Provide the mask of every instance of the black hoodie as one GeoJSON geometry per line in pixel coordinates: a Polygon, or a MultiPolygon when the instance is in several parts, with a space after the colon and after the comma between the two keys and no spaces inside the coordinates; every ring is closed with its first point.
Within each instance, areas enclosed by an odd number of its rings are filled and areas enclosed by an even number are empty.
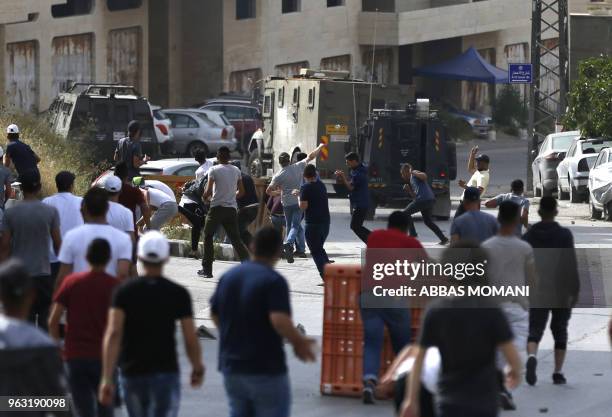
{"type": "Polygon", "coordinates": [[[537,290],[530,300],[532,307],[564,308],[574,306],[580,289],[580,283],[573,236],[570,230],[561,226],[556,222],[537,222],[523,236],[523,240],[527,241],[534,249],[535,258],[538,277],[537,290]]]}

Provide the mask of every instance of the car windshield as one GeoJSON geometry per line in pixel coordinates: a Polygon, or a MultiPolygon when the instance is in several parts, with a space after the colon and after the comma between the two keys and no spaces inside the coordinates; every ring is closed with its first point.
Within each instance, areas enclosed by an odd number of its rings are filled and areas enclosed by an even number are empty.
{"type": "Polygon", "coordinates": [[[552,138],[552,148],[556,150],[565,150],[569,149],[569,148],[576,137],[577,136],[558,136],[560,137],[556,137],[552,138]]]}
{"type": "Polygon", "coordinates": [[[612,145],[612,140],[603,140],[605,141],[597,142],[583,142],[581,145],[583,154],[597,154],[604,148],[611,147],[612,145]]]}

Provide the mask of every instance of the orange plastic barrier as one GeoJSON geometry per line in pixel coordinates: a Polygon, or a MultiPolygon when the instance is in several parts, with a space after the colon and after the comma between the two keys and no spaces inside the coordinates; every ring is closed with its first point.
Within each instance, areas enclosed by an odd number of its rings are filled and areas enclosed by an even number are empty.
{"type": "MultiPolygon", "coordinates": [[[[347,265],[331,264],[325,267],[325,278],[322,355],[320,389],[322,394],[327,395],[348,396],[359,397],[362,391],[363,359],[363,327],[360,315],[359,298],[361,283],[361,265],[347,265]]],[[[381,360],[380,377],[388,369],[395,356],[388,336],[385,331],[385,340],[381,360]]],[[[412,319],[411,328],[413,339],[415,338],[421,321],[421,308],[411,308],[412,319]]]]}

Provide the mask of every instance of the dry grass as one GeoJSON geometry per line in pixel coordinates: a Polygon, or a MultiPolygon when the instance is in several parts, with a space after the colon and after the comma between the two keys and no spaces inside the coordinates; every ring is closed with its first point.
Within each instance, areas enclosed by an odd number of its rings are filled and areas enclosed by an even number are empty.
{"type": "MultiPolygon", "coordinates": [[[[19,126],[21,139],[31,147],[39,155],[42,160],[39,166],[43,184],[43,196],[49,195],[56,192],[54,178],[57,173],[64,170],[72,172],[76,175],[75,193],[81,195],[85,193],[89,187],[93,178],[103,170],[102,165],[93,160],[92,153],[88,151],[85,144],[69,141],[54,134],[44,118],[2,109],[0,113],[0,127],[4,133],[8,125],[14,123],[19,126]]],[[[6,150],[7,139],[3,140],[0,144],[6,150]]]]}

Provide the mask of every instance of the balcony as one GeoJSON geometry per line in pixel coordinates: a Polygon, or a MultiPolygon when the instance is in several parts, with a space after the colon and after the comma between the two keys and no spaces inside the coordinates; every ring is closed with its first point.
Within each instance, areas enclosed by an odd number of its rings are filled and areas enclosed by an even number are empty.
{"type": "Polygon", "coordinates": [[[377,43],[383,45],[404,45],[495,31],[524,26],[529,26],[531,15],[531,0],[487,0],[479,1],[460,0],[456,1],[444,0],[422,0],[410,1],[396,0],[397,13],[387,13],[359,12],[359,43],[365,45],[373,44],[375,20],[377,28],[377,43]],[[461,5],[456,3],[462,1],[461,5]]]}

